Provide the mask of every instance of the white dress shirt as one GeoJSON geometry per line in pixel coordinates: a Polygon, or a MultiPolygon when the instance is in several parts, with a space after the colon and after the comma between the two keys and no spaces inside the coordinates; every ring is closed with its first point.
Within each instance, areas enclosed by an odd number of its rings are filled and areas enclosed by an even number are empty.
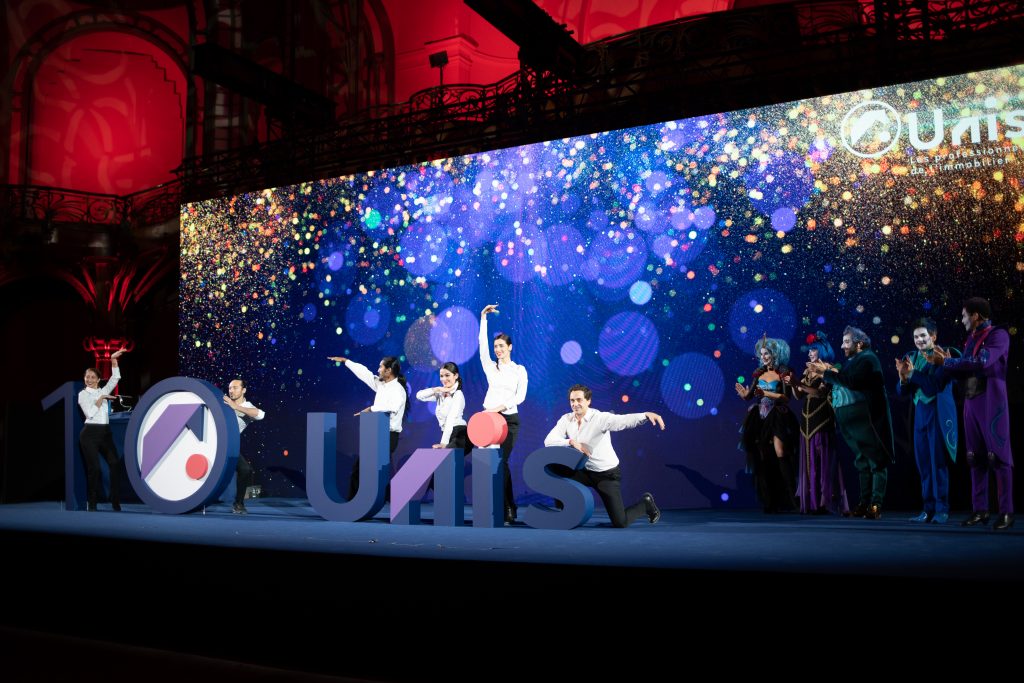
{"type": "Polygon", "coordinates": [[[487,330],[487,318],[483,317],[480,324],[479,342],[480,346],[480,359],[489,385],[484,400],[483,405],[486,411],[504,404],[505,408],[502,412],[506,415],[518,414],[517,406],[524,401],[527,393],[528,377],[525,367],[514,362],[509,358],[507,363],[498,364],[491,358],[490,347],[491,342],[487,330]]]}
{"type": "Polygon", "coordinates": [[[420,391],[416,395],[417,399],[425,402],[436,401],[435,415],[442,430],[441,445],[447,445],[450,441],[454,426],[466,425],[464,413],[466,403],[464,395],[461,389],[456,389],[454,393],[450,395],[443,394],[435,396],[431,387],[420,391]]]}
{"type": "Polygon", "coordinates": [[[348,359],[345,364],[355,375],[375,392],[375,399],[369,411],[374,412],[390,413],[390,432],[402,432],[402,421],[406,405],[407,397],[405,388],[395,379],[386,382],[382,381],[365,366],[354,361],[348,359]]]}
{"type": "MultiPolygon", "coordinates": [[[[238,421],[239,432],[241,433],[251,422],[264,419],[266,413],[259,408],[256,417],[252,417],[239,410],[234,410],[238,421]]],[[[247,400],[237,404],[240,406],[246,408],[256,408],[253,404],[247,400]]]]}
{"type": "Polygon", "coordinates": [[[625,430],[642,424],[647,421],[646,414],[642,413],[620,415],[589,408],[583,417],[582,422],[578,422],[574,413],[564,415],[546,437],[544,442],[545,446],[569,446],[570,439],[586,447],[591,452],[585,463],[586,469],[597,472],[610,470],[619,464],[619,460],[613,448],[609,432],[625,430]]]}
{"type": "Polygon", "coordinates": [[[109,402],[105,400],[97,407],[96,400],[103,395],[110,395],[116,387],[121,376],[118,367],[114,366],[110,378],[102,388],[91,389],[86,387],[78,394],[78,403],[85,417],[85,425],[109,425],[109,402]]]}

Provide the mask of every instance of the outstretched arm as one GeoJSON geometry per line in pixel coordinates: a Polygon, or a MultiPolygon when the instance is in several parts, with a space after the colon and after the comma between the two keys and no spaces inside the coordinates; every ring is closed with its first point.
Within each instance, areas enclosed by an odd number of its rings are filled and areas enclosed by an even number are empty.
{"type": "Polygon", "coordinates": [[[609,413],[601,413],[601,417],[603,418],[602,431],[619,431],[636,427],[648,422],[662,430],[666,429],[661,415],[651,412],[639,413],[620,415],[609,413]]]}
{"type": "Polygon", "coordinates": [[[338,356],[332,356],[327,359],[344,364],[356,377],[367,385],[372,390],[376,392],[379,388],[379,379],[365,366],[357,362],[347,358],[338,356]]]}

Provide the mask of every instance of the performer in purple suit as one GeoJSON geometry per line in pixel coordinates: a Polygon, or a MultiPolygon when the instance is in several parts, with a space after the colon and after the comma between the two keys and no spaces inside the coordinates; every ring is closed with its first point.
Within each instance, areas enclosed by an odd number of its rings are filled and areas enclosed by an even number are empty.
{"type": "Polygon", "coordinates": [[[955,358],[938,346],[929,360],[941,370],[940,374],[949,373],[961,381],[964,391],[964,423],[968,465],[971,471],[973,514],[963,522],[964,526],[985,525],[989,519],[988,496],[988,478],[990,470],[995,474],[998,497],[998,518],[992,529],[1000,530],[1012,527],[1014,522],[1012,486],[1013,466],[1009,430],[1009,408],[1006,381],[1008,363],[1009,335],[1004,329],[995,327],[990,321],[991,307],[985,298],[973,297],[963,302],[962,321],[968,333],[962,358],[955,358]]]}
{"type": "MultiPolygon", "coordinates": [[[[836,429],[835,416],[831,403],[831,387],[805,369],[800,382],[790,387],[794,398],[805,398],[800,423],[802,450],[799,467],[799,484],[798,491],[801,514],[845,514],[849,512],[848,500],[836,450],[836,429]]],[[[809,362],[823,361],[831,364],[835,359],[834,351],[822,331],[810,337],[806,350],[809,362]]]]}

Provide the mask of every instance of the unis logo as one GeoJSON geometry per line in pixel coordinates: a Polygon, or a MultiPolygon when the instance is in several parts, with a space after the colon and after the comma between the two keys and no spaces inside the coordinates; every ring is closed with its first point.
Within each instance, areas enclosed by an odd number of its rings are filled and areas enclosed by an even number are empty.
{"type": "Polygon", "coordinates": [[[239,452],[239,430],[233,411],[223,403],[222,394],[212,384],[196,379],[177,377],[162,381],[147,391],[134,413],[128,426],[125,443],[125,463],[132,486],[146,504],[158,511],[174,514],[186,513],[215,500],[224,489],[234,472],[239,452]]]}
{"type": "MultiPolygon", "coordinates": [[[[909,147],[918,152],[927,152],[945,144],[953,148],[988,143],[990,149],[984,153],[993,155],[1019,145],[1014,139],[1024,134],[1024,109],[1005,109],[994,97],[984,101],[984,109],[978,113],[951,119],[941,108],[901,113],[885,102],[870,100],[857,104],[849,110],[842,120],[839,135],[842,144],[850,153],[862,158],[878,158],[893,150],[901,140],[904,130],[909,147]]],[[[958,151],[953,156],[959,157],[975,155],[958,151]]]]}
{"type": "Polygon", "coordinates": [[[889,152],[898,142],[902,131],[902,124],[899,114],[892,106],[880,101],[870,100],[857,105],[848,112],[841,123],[840,138],[845,148],[854,155],[864,158],[877,158],[889,152]]]}

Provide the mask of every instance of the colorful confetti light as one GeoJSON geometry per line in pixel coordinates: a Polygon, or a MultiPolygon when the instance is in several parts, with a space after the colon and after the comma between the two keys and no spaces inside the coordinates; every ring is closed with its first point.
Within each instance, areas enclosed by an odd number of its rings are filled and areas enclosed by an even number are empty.
{"type": "MultiPolygon", "coordinates": [[[[738,425],[743,406],[723,379],[754,370],[753,346],[763,334],[790,340],[795,352],[807,334],[824,329],[836,343],[845,324],[856,324],[899,350],[917,316],[938,318],[945,337],[959,339],[959,302],[970,293],[989,296],[1002,322],[1020,318],[1019,284],[1024,254],[1024,126],[1024,67],[1015,67],[560,140],[307,183],[185,205],[181,214],[181,372],[223,385],[236,375],[247,378],[253,400],[285,419],[246,431],[267,470],[304,442],[304,411],[362,408],[373,399],[326,355],[348,355],[374,369],[385,354],[402,358],[412,389],[435,385],[437,369],[447,360],[461,364],[470,412],[479,408],[485,384],[477,357],[478,313],[485,303],[501,304],[489,330],[513,335],[513,357],[531,372],[518,458],[539,445],[548,427],[567,409],[566,388],[577,381],[592,386],[596,408],[612,409],[614,402],[674,416],[672,443],[650,436],[644,448],[665,463],[686,462],[697,470],[734,470],[737,456],[708,423],[738,425]]],[[[413,402],[405,450],[430,443],[436,426],[427,407],[413,402]]]]}

